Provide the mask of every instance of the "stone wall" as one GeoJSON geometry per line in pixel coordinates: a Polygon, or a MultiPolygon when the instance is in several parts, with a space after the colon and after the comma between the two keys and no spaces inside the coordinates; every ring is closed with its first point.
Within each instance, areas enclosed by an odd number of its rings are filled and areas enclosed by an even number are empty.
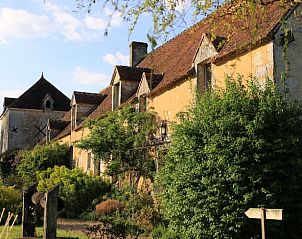
{"type": "Polygon", "coordinates": [[[59,119],[63,116],[65,112],[55,111],[32,110],[27,109],[9,109],[9,117],[8,124],[3,128],[4,136],[7,132],[8,137],[3,137],[3,145],[7,145],[7,148],[3,148],[3,151],[14,148],[30,148],[35,146],[41,139],[45,137],[47,128],[46,126],[48,119],[59,119]]]}

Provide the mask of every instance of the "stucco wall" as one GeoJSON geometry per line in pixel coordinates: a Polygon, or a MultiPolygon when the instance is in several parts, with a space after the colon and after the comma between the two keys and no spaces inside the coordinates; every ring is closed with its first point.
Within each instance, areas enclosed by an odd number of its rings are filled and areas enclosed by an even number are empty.
{"type": "Polygon", "coordinates": [[[157,112],[157,114],[162,120],[166,120],[169,122],[174,121],[177,113],[184,111],[186,111],[187,107],[191,106],[193,102],[194,97],[195,85],[195,79],[188,79],[167,90],[156,96],[152,97],[148,99],[148,109],[157,112]]]}
{"type": "Polygon", "coordinates": [[[268,78],[273,79],[273,74],[274,70],[273,63],[273,43],[268,43],[253,50],[248,53],[244,54],[226,62],[220,65],[212,65],[212,82],[215,89],[224,88],[225,86],[225,79],[227,75],[236,78],[238,74],[243,75],[246,80],[251,75],[257,77],[261,84],[264,80],[268,78]]]}
{"type": "MultiPolygon", "coordinates": [[[[299,15],[291,14],[286,23],[285,26],[281,26],[275,35],[275,39],[273,47],[274,49],[275,74],[274,75],[280,90],[283,91],[285,86],[287,89],[291,98],[302,100],[302,19],[299,15]],[[295,40],[291,42],[286,46],[279,46],[280,34],[284,34],[285,29],[292,30],[295,40]],[[282,79],[282,74],[286,73],[286,78],[285,83],[282,79]],[[287,58],[287,64],[285,59],[285,58],[287,58]]],[[[302,7],[300,6],[296,12],[301,13],[302,7]]]]}

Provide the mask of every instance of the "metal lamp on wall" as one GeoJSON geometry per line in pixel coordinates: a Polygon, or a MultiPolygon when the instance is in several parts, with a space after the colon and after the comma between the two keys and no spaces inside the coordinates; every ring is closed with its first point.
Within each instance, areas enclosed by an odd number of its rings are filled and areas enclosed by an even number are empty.
{"type": "Polygon", "coordinates": [[[164,141],[165,141],[165,140],[167,136],[167,121],[165,120],[163,120],[160,125],[160,130],[161,140],[164,141]]]}

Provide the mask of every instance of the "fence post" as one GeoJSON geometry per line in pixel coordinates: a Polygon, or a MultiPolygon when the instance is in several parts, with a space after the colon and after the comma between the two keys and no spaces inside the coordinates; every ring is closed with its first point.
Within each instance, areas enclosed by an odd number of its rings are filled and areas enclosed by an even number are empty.
{"type": "Polygon", "coordinates": [[[33,185],[28,188],[28,189],[23,191],[23,199],[22,218],[22,236],[25,237],[34,237],[35,231],[35,212],[34,210],[35,206],[32,201],[31,199],[32,195],[36,192],[36,187],[37,186],[33,185]]]}
{"type": "Polygon", "coordinates": [[[57,211],[58,201],[59,189],[59,185],[57,185],[45,194],[46,202],[44,210],[44,230],[43,239],[56,239],[57,219],[57,211]]]}

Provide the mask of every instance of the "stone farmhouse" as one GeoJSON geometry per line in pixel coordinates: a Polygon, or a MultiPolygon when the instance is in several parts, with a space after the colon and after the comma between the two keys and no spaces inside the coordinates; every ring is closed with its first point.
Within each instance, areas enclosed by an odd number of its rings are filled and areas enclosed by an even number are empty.
{"type": "Polygon", "coordinates": [[[240,3],[227,4],[217,11],[156,49],[151,52],[147,53],[147,44],[142,42],[131,42],[130,47],[130,66],[115,66],[112,75],[110,85],[98,93],[74,92],[71,102],[71,109],[59,120],[49,120],[47,126],[47,141],[55,140],[70,145],[73,166],[81,168],[85,171],[89,171],[97,175],[104,173],[105,165],[101,162],[94,162],[92,153],[76,147],[76,143],[89,134],[89,129],[84,126],[84,119],[94,119],[110,111],[115,110],[127,103],[135,104],[139,111],[151,110],[157,112],[159,127],[166,127],[160,140],[169,140],[171,132],[169,126],[175,119],[177,113],[184,111],[195,102],[196,91],[202,93],[208,89],[216,90],[224,87],[226,76],[236,77],[239,73],[245,77],[256,76],[260,84],[267,79],[274,81],[281,91],[286,87],[293,99],[302,99],[302,11],[301,4],[284,3],[273,1],[261,5],[257,5],[254,14],[247,9],[238,17],[237,11],[240,7],[240,3]],[[285,71],[287,75],[287,79],[285,83],[281,80],[285,71]]]}
{"type": "Polygon", "coordinates": [[[18,98],[12,98],[4,97],[4,110],[0,117],[1,124],[0,147],[0,153],[3,153],[11,149],[25,149],[33,147],[42,139],[46,136],[46,126],[49,119],[61,119],[70,108],[70,99],[45,79],[42,72],[41,78],[18,98]]]}
{"type": "MultiPolygon", "coordinates": [[[[90,171],[97,175],[102,174],[106,166],[100,162],[94,162],[92,153],[79,149],[74,144],[89,134],[89,130],[83,126],[83,118],[94,119],[109,111],[117,109],[126,103],[135,104],[140,111],[151,110],[156,111],[161,125],[167,127],[163,140],[169,139],[170,133],[169,124],[174,121],[177,113],[185,110],[194,103],[196,90],[202,93],[207,89],[217,89],[225,87],[225,76],[235,77],[239,74],[247,77],[251,75],[257,77],[260,84],[267,79],[273,80],[282,91],[285,85],[281,82],[283,72],[287,72],[286,86],[292,98],[301,99],[302,95],[302,34],[301,5],[294,5],[290,3],[282,4],[276,0],[257,7],[253,15],[247,10],[243,18],[235,17],[239,6],[235,4],[228,4],[216,12],[151,52],[147,53],[147,44],[142,42],[131,42],[130,47],[130,66],[115,66],[109,86],[97,94],[75,92],[72,97],[72,108],[63,118],[67,124],[66,128],[56,135],[49,138],[49,140],[56,140],[62,143],[67,143],[71,147],[73,165],[81,168],[85,171],[90,171]]],[[[50,131],[57,130],[50,122],[48,126],[50,131]]]]}

